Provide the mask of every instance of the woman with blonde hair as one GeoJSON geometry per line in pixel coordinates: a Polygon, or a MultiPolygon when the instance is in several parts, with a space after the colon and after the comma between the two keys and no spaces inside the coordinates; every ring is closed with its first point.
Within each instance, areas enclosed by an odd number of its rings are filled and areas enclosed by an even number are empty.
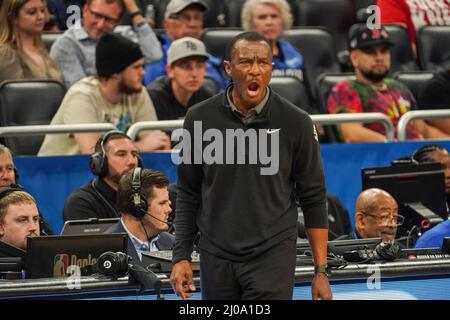
{"type": "Polygon", "coordinates": [[[46,20],[47,9],[45,0],[3,0],[0,12],[0,21],[2,22],[0,26],[0,82],[5,80],[24,79],[50,79],[62,81],[61,73],[43,45],[41,37],[46,20]]]}
{"type": "Polygon", "coordinates": [[[247,0],[242,7],[241,16],[241,24],[244,30],[257,32],[264,36],[272,45],[273,60],[274,66],[273,75],[293,75],[303,80],[303,55],[292,45],[288,41],[279,39],[283,31],[290,29],[292,27],[293,19],[290,7],[286,0],[247,0]]]}

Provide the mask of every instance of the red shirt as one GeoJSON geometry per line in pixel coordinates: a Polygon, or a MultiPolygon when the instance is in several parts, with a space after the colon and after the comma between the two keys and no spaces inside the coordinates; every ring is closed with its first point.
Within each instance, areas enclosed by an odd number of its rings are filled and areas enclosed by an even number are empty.
{"type": "Polygon", "coordinates": [[[450,25],[450,0],[377,0],[377,4],[380,8],[381,14],[381,24],[396,23],[402,23],[407,27],[412,43],[416,42],[415,37],[416,30],[425,25],[450,25]]]}

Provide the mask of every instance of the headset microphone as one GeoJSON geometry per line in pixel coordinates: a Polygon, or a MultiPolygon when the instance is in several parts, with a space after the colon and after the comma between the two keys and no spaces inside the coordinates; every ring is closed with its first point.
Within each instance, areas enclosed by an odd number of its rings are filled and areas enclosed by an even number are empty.
{"type": "Polygon", "coordinates": [[[158,221],[166,224],[170,227],[172,226],[172,223],[168,221],[165,221],[156,217],[153,215],[143,210],[142,211],[143,215],[148,215],[152,217],[153,218],[158,221]]]}

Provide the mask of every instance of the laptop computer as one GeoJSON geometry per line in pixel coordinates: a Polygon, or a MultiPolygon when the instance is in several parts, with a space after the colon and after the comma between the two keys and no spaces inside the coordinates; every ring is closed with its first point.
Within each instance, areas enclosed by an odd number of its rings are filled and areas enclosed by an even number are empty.
{"type": "Polygon", "coordinates": [[[99,256],[106,251],[127,253],[128,236],[124,233],[117,234],[83,235],[49,236],[41,237],[27,237],[27,251],[25,259],[25,264],[26,278],[31,279],[57,277],[65,277],[82,271],[77,268],[82,268],[96,263],[99,256]]]}
{"type": "Polygon", "coordinates": [[[106,232],[109,228],[117,223],[121,218],[110,218],[102,219],[92,218],[85,220],[70,220],[66,221],[61,231],[61,235],[72,235],[95,234],[102,234],[106,232]]]}

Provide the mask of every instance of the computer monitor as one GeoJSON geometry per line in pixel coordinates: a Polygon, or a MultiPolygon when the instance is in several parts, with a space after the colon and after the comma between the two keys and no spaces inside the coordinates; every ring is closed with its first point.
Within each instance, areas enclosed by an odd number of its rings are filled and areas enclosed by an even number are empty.
{"type": "Polygon", "coordinates": [[[362,168],[362,186],[363,190],[370,188],[379,188],[384,190],[391,194],[396,200],[399,206],[399,214],[405,216],[405,221],[403,225],[398,228],[397,236],[406,236],[411,229],[415,226],[418,228],[427,229],[440,222],[447,219],[448,215],[446,202],[445,183],[444,172],[440,163],[429,163],[425,164],[409,164],[386,167],[362,168]]]}
{"type": "MultiPolygon", "coordinates": [[[[381,242],[381,238],[366,238],[364,239],[358,239],[338,240],[328,241],[327,248],[328,252],[333,253],[336,255],[343,255],[344,252],[355,250],[369,249],[373,249],[381,242]]],[[[297,254],[300,255],[305,254],[305,252],[311,250],[308,241],[298,241],[296,246],[297,250],[297,254]]]]}
{"type": "Polygon", "coordinates": [[[346,252],[357,250],[369,249],[373,249],[383,240],[380,238],[367,238],[363,239],[358,239],[340,240],[328,241],[328,251],[336,255],[342,256],[346,252]]]}
{"type": "Polygon", "coordinates": [[[22,249],[7,243],[3,241],[0,241],[0,257],[15,257],[24,258],[26,254],[26,251],[22,249]]]}
{"type": "Polygon", "coordinates": [[[107,251],[127,253],[128,236],[124,233],[116,234],[88,235],[53,236],[37,237],[28,237],[27,246],[27,251],[25,264],[26,278],[33,279],[39,278],[62,277],[67,276],[75,272],[77,267],[82,268],[96,263],[99,256],[107,251]],[[70,268],[68,266],[76,266],[70,268]]]}
{"type": "Polygon", "coordinates": [[[121,218],[110,218],[104,219],[90,218],[92,219],[80,220],[72,220],[66,221],[61,232],[61,235],[73,235],[94,234],[104,234],[107,230],[118,222],[121,218]]]}

